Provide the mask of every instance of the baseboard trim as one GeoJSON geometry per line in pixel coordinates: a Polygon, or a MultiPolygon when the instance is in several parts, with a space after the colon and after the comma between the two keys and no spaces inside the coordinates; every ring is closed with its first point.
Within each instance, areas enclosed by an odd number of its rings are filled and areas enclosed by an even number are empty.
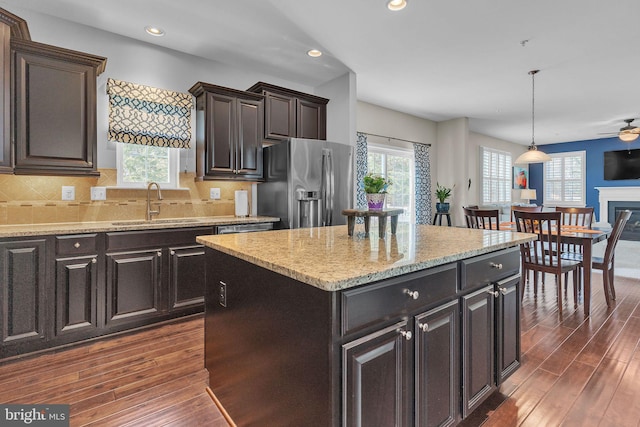
{"type": "Polygon", "coordinates": [[[237,427],[237,426],[231,418],[230,416],[224,408],[213,392],[210,388],[211,387],[206,387],[206,390],[210,397],[221,413],[229,425],[231,427],[237,427]]]}

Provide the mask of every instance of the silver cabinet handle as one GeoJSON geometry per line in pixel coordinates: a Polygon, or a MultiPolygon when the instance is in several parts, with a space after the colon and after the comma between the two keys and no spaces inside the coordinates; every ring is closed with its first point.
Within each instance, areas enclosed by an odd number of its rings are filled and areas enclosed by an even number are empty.
{"type": "Polygon", "coordinates": [[[502,293],[502,295],[506,295],[508,292],[507,288],[502,287],[497,288],[499,289],[500,293],[502,293]]]}
{"type": "Polygon", "coordinates": [[[91,262],[94,264],[98,263],[97,262],[97,259],[96,258],[92,258],[91,262]]]}
{"type": "Polygon", "coordinates": [[[161,257],[162,256],[162,252],[160,251],[158,251],[157,254],[158,257],[161,257]]]}
{"type": "Polygon", "coordinates": [[[418,327],[422,332],[428,332],[429,328],[429,327],[428,323],[420,323],[419,322],[418,327]]]}
{"type": "Polygon", "coordinates": [[[75,248],[79,248],[81,246],[79,242],[77,242],[73,245],[75,248]]]}
{"type": "Polygon", "coordinates": [[[415,300],[417,300],[419,297],[419,292],[417,291],[412,291],[408,289],[405,289],[404,292],[405,293],[410,297],[415,300]]]}
{"type": "Polygon", "coordinates": [[[172,250],[170,251],[170,255],[173,255],[171,256],[175,255],[175,251],[173,250],[172,250]]]}
{"type": "Polygon", "coordinates": [[[500,294],[498,291],[487,290],[487,294],[488,293],[492,295],[496,298],[498,298],[500,294]]]}
{"type": "Polygon", "coordinates": [[[411,331],[400,330],[399,333],[408,341],[412,339],[412,335],[411,331]]]}
{"type": "Polygon", "coordinates": [[[491,262],[490,264],[491,268],[499,269],[499,270],[503,268],[503,265],[500,263],[495,263],[491,262]]]}

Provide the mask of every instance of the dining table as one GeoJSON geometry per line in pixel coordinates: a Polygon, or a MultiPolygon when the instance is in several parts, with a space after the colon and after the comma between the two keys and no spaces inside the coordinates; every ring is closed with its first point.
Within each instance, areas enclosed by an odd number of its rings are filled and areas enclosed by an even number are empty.
{"type": "MultiPolygon", "coordinates": [[[[606,240],[612,232],[612,227],[604,227],[596,226],[589,228],[579,226],[563,225],[561,229],[560,238],[560,244],[578,245],[582,247],[583,280],[584,298],[584,312],[586,317],[590,314],[591,292],[591,284],[593,249],[593,244],[606,240]]],[[[515,222],[507,221],[509,222],[501,222],[499,226],[500,230],[515,230],[515,222]]]]}

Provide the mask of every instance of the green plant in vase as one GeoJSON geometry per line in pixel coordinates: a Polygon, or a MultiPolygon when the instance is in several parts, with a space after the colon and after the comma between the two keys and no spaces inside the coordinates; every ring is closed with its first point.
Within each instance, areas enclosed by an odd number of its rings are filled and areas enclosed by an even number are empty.
{"type": "Polygon", "coordinates": [[[456,186],[449,188],[450,187],[441,186],[437,181],[436,191],[435,193],[439,203],[436,203],[436,208],[437,212],[442,213],[446,213],[449,211],[450,205],[446,200],[450,198],[452,194],[453,188],[456,186]]]}
{"type": "Polygon", "coordinates": [[[384,206],[385,197],[388,189],[392,182],[391,180],[380,175],[369,173],[364,177],[363,182],[369,210],[382,210],[384,206]]]}

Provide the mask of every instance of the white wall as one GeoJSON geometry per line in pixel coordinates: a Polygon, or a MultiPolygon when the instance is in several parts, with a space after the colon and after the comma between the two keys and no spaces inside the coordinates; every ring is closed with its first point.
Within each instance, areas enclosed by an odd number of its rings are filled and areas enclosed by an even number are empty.
{"type": "MultiPolygon", "coordinates": [[[[11,8],[11,12],[27,20],[32,40],[38,42],[107,57],[106,71],[98,77],[97,120],[98,168],[116,168],[115,143],[107,141],[108,117],[108,98],[106,94],[106,82],[108,77],[186,93],[193,84],[200,81],[241,90],[245,90],[258,81],[262,81],[304,92],[332,98],[327,108],[332,119],[328,123],[328,133],[337,139],[346,141],[354,132],[349,131],[351,121],[355,122],[355,111],[350,111],[351,96],[355,101],[354,76],[347,75],[325,84],[317,94],[315,88],[284,80],[280,78],[255,72],[248,69],[238,69],[219,62],[208,60],[85,26],[23,9],[11,8]],[[336,117],[347,117],[339,121],[336,117]]],[[[188,163],[188,170],[195,171],[195,142],[190,150],[181,150],[181,171],[188,163]]]]}
{"type": "Polygon", "coordinates": [[[356,118],[357,114],[356,107],[356,76],[352,71],[327,83],[316,88],[315,94],[322,97],[330,99],[327,108],[327,123],[331,125],[327,129],[327,140],[337,142],[347,143],[351,145],[355,146],[356,142],[356,118]]]}

